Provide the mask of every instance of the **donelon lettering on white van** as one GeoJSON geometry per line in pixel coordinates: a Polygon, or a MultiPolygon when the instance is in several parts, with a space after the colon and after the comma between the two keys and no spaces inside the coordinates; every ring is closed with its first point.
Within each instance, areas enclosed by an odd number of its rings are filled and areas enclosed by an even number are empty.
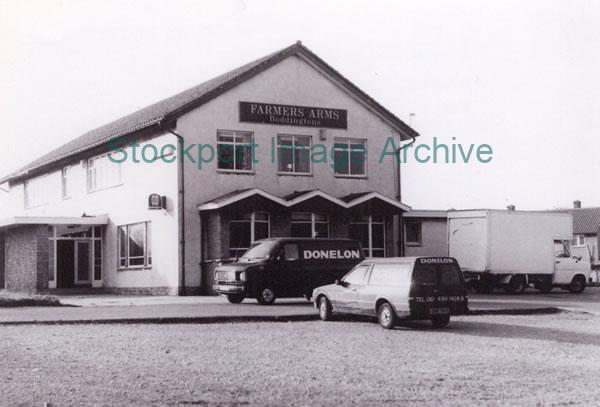
{"type": "Polygon", "coordinates": [[[304,250],[303,253],[304,259],[360,259],[360,254],[359,250],[304,250]]]}
{"type": "Polygon", "coordinates": [[[420,258],[419,261],[422,264],[452,264],[454,263],[454,259],[450,258],[420,258]]]}

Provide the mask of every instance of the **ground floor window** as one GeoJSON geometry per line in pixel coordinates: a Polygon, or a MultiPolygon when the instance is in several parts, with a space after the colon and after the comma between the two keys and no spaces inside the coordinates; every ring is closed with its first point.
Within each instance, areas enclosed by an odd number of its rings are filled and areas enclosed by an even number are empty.
{"type": "Polygon", "coordinates": [[[151,237],[151,222],[142,222],[133,224],[118,226],[118,247],[119,269],[147,267],[152,266],[151,237]]]}
{"type": "Polygon", "coordinates": [[[327,215],[325,214],[306,212],[292,212],[291,219],[291,237],[328,238],[329,236],[329,220],[327,215]]]}
{"type": "Polygon", "coordinates": [[[270,221],[268,212],[251,212],[243,215],[229,222],[229,253],[230,257],[239,257],[247,250],[254,241],[270,237],[270,221]]]}
{"type": "Polygon", "coordinates": [[[420,246],[422,243],[422,226],[421,222],[415,221],[406,221],[405,226],[405,241],[407,245],[414,246],[420,246]]]}
{"type": "Polygon", "coordinates": [[[365,257],[385,257],[385,224],[383,216],[366,215],[352,218],[349,226],[350,238],[357,240],[362,244],[365,257]]]}

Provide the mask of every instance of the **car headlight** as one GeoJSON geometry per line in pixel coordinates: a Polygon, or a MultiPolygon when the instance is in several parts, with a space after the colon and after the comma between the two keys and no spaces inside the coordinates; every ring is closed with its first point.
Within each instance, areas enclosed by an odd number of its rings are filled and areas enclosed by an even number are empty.
{"type": "Polygon", "coordinates": [[[238,272],[238,278],[236,278],[240,281],[246,281],[246,272],[238,272]]]}

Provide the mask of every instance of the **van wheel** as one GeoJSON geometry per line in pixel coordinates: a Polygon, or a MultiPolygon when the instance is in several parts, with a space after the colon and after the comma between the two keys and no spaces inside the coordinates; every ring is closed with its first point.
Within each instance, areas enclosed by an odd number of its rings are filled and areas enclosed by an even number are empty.
{"type": "Polygon", "coordinates": [[[431,317],[431,322],[433,327],[436,328],[441,328],[446,327],[449,323],[450,319],[450,315],[436,315],[431,317]]]}
{"type": "Polygon", "coordinates": [[[331,305],[328,300],[325,296],[321,296],[323,297],[320,297],[318,303],[319,311],[319,315],[320,319],[324,321],[328,321],[332,320],[333,315],[332,314],[332,309],[331,305]]]}
{"type": "Polygon", "coordinates": [[[505,286],[505,292],[509,294],[520,294],[524,292],[526,288],[526,281],[524,277],[520,275],[514,275],[513,277],[512,275],[510,282],[506,285],[505,286]]]}
{"type": "Polygon", "coordinates": [[[276,297],[275,292],[273,288],[266,286],[268,287],[263,287],[260,289],[256,298],[259,304],[264,305],[272,305],[275,301],[276,297]]]}
{"type": "Polygon", "coordinates": [[[230,303],[235,304],[239,304],[244,300],[245,296],[244,294],[228,294],[227,297],[227,299],[230,303]]]}
{"type": "Polygon", "coordinates": [[[381,326],[386,329],[391,329],[395,326],[396,322],[396,316],[394,311],[392,307],[389,303],[385,302],[379,306],[377,311],[378,321],[381,326]]]}
{"type": "Polygon", "coordinates": [[[568,287],[569,291],[573,293],[581,293],[585,290],[586,284],[585,278],[582,276],[575,276],[571,282],[568,287]]]}

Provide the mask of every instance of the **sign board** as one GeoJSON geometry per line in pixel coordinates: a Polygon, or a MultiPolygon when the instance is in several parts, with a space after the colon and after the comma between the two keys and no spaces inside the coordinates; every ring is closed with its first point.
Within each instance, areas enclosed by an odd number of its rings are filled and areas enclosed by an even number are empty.
{"type": "Polygon", "coordinates": [[[308,127],[347,129],[347,110],[319,107],[287,105],[239,101],[239,113],[241,122],[247,122],[308,127]]]}
{"type": "Polygon", "coordinates": [[[148,209],[166,209],[166,196],[162,196],[158,194],[155,193],[148,196],[148,209]]]}

